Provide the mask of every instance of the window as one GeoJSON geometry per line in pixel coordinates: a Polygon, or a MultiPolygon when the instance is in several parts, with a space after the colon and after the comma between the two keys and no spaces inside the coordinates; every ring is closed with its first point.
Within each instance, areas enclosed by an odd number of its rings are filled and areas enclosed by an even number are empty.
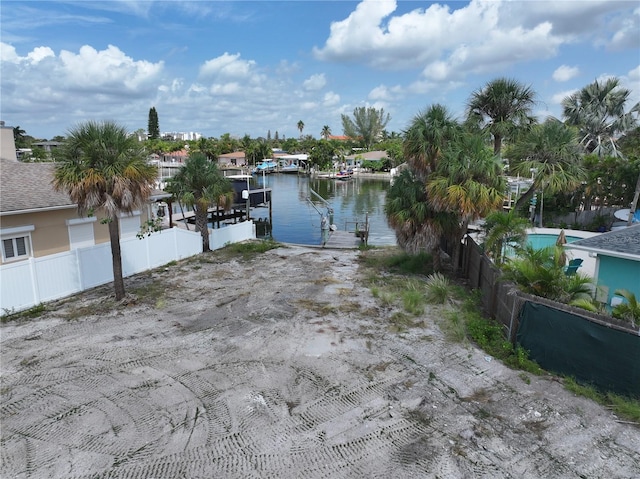
{"type": "Polygon", "coordinates": [[[71,219],[66,221],[68,228],[70,245],[70,249],[75,249],[95,245],[93,223],[97,220],[96,217],[89,217],[87,218],[81,218],[71,219]]]}
{"type": "Polygon", "coordinates": [[[131,215],[124,213],[119,213],[120,221],[120,234],[121,238],[135,237],[136,234],[140,231],[141,225],[141,212],[138,210],[133,211],[131,215]]]}
{"type": "Polygon", "coordinates": [[[0,234],[2,238],[2,258],[3,262],[9,262],[27,258],[31,256],[31,241],[30,232],[34,230],[34,228],[31,224],[30,226],[15,227],[9,228],[4,228],[0,230],[0,234]]]}

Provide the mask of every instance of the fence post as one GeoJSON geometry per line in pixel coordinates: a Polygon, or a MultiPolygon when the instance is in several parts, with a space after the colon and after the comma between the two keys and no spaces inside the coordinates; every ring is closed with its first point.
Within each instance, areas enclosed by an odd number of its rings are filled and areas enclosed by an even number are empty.
{"type": "Polygon", "coordinates": [[[37,270],[35,262],[35,258],[31,257],[28,260],[30,269],[31,281],[33,297],[33,304],[37,306],[40,302],[40,293],[38,285],[38,277],[37,270]]]}

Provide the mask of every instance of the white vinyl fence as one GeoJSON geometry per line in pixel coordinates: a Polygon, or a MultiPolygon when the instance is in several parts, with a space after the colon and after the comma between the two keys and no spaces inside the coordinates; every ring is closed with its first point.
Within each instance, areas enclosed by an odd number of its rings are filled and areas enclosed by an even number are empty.
{"type": "MultiPolygon", "coordinates": [[[[0,316],[27,309],[41,303],[65,297],[113,281],[113,275],[110,242],[93,246],[7,264],[0,266],[0,316]]],[[[121,240],[122,265],[124,278],[165,264],[202,253],[201,233],[177,228],[171,228],[141,239],[134,237],[121,240]]],[[[228,226],[210,231],[210,247],[213,251],[229,244],[256,238],[255,227],[252,220],[228,226]]]]}

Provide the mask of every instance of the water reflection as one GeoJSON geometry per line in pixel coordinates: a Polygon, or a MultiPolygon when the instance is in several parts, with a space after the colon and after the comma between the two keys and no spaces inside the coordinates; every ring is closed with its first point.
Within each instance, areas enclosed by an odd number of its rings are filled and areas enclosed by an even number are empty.
{"type": "MultiPolygon", "coordinates": [[[[382,180],[355,178],[349,181],[341,181],[333,179],[311,179],[306,176],[275,174],[256,178],[256,188],[272,188],[272,235],[275,240],[284,242],[302,244],[321,244],[321,223],[323,214],[329,214],[328,206],[310,191],[312,190],[325,199],[334,214],[330,217],[331,223],[335,224],[339,230],[344,230],[348,224],[358,220],[363,222],[367,214],[371,225],[369,243],[373,245],[396,245],[395,234],[387,224],[384,212],[385,199],[390,186],[389,180],[382,180]]],[[[268,208],[255,208],[252,213],[254,220],[268,219],[268,208]]]]}

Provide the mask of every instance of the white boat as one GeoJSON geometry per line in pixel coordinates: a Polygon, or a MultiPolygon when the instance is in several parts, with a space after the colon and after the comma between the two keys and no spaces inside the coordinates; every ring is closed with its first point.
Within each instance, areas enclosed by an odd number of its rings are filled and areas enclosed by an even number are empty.
{"type": "Polygon", "coordinates": [[[264,159],[263,161],[258,164],[254,170],[254,173],[271,173],[275,171],[277,167],[277,165],[275,161],[271,159],[264,159]]]}

